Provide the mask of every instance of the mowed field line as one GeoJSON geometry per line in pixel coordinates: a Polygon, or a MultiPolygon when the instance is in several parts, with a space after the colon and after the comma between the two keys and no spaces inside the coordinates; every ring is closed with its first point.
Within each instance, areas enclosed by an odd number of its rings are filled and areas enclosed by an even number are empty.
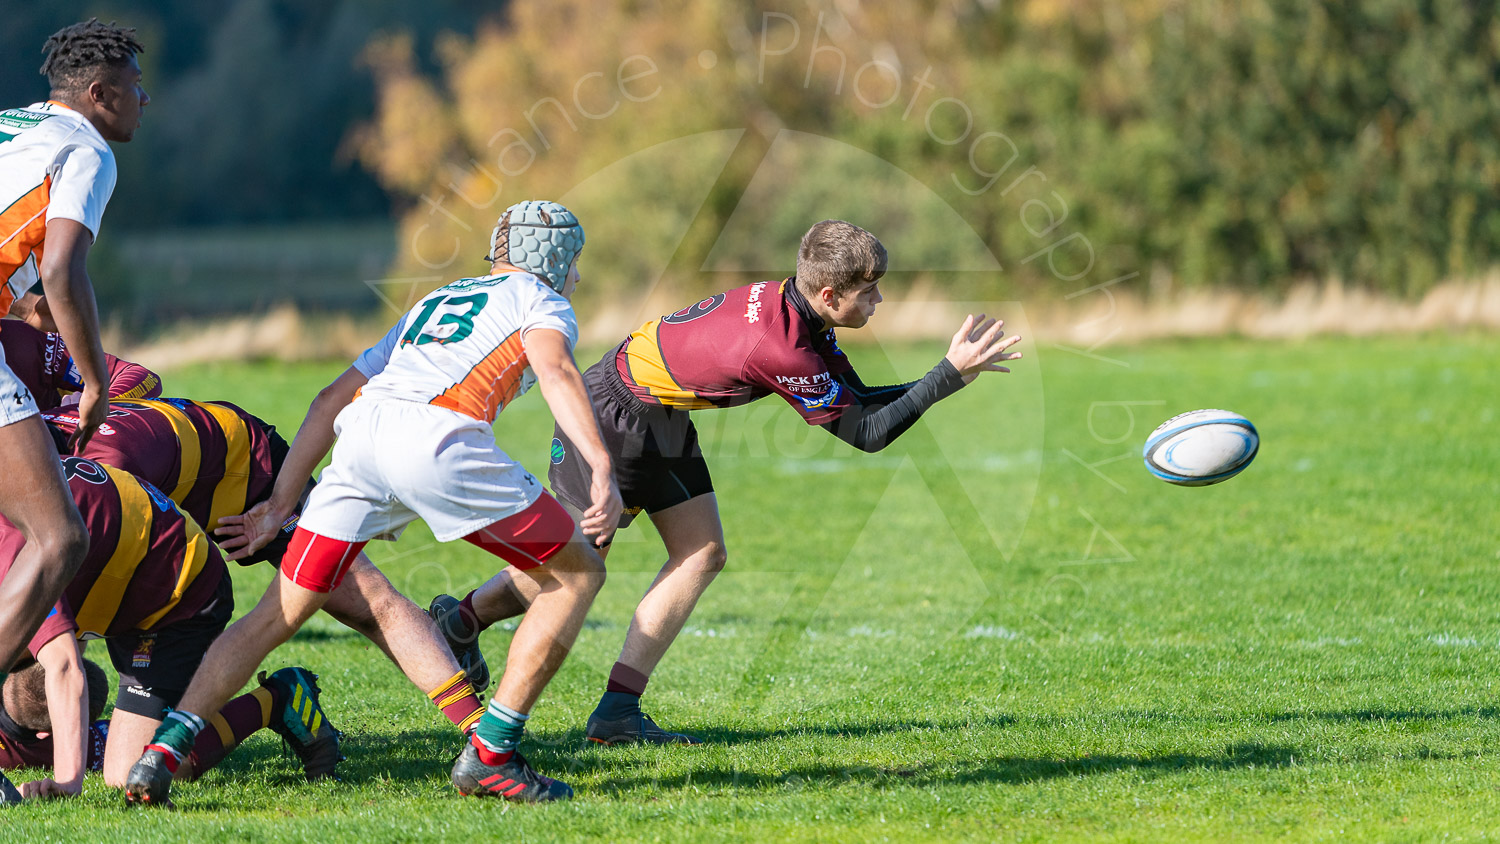
{"type": "MultiPolygon", "coordinates": [[[[667,727],[699,733],[713,743],[692,749],[590,747],[581,735],[640,595],[663,558],[646,521],[618,538],[607,582],[570,659],[535,709],[525,750],[538,768],[573,783],[580,797],[568,806],[520,807],[460,798],[445,785],[457,733],[365,640],[322,617],[273,655],[266,668],[302,663],[320,674],[328,716],[348,734],[342,784],[307,785],[272,734],[258,735],[201,781],[175,788],[179,812],[131,812],[91,774],[82,799],[0,813],[0,840],[431,840],[914,841],[1486,839],[1500,829],[1500,547],[1495,336],[1430,336],[1281,343],[1239,340],[1163,342],[1112,350],[1121,367],[1030,344],[1015,378],[987,376],[935,410],[904,439],[873,458],[778,422],[791,411],[770,403],[699,416],[724,518],[730,563],[651,682],[645,708],[667,727]],[[1146,433],[1170,415],[1204,406],[1237,410],[1256,422],[1264,444],[1255,464],[1227,484],[1194,490],[1151,479],[1137,458],[1146,433]]],[[[168,393],[235,401],[291,433],[310,399],[343,365],[211,365],[170,374],[168,393]]],[[[467,545],[442,545],[416,525],[397,544],[371,543],[370,556],[420,605],[438,591],[464,591],[493,572],[492,563],[467,545]]],[[[552,425],[539,395],[511,404],[497,424],[498,441],[538,473],[545,468],[552,425]]],[[[929,345],[850,349],[867,383],[920,376],[943,351],[929,345]]],[[[270,569],[234,569],[239,613],[259,597],[270,569]]],[[[512,633],[498,626],[480,640],[498,672],[512,633]]]]}

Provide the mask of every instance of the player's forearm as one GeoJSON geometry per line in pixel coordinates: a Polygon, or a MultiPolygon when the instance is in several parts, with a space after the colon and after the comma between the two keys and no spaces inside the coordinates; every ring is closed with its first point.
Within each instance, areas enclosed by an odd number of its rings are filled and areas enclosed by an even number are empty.
{"type": "Polygon", "coordinates": [[[346,374],[320,391],[311,406],[291,445],[277,478],[271,499],[272,506],[283,515],[289,514],[295,507],[306,485],[317,465],[328,453],[336,438],[334,424],[338,415],[349,403],[363,382],[350,386],[346,374]]]}
{"type": "Polygon", "coordinates": [[[905,395],[917,381],[885,386],[870,386],[865,384],[856,371],[851,370],[837,378],[862,405],[884,405],[895,401],[905,395]]]}
{"type": "Polygon", "coordinates": [[[78,266],[65,266],[50,273],[44,263],[43,282],[47,302],[52,318],[70,353],[87,390],[97,390],[102,395],[110,382],[109,372],[101,341],[97,308],[91,282],[80,261],[75,262],[78,266]]]}
{"type": "Polygon", "coordinates": [[[921,379],[911,383],[898,399],[882,406],[857,404],[844,411],[840,418],[823,426],[842,440],[863,451],[873,453],[883,449],[912,427],[925,411],[938,401],[956,392],[964,386],[963,377],[945,358],[921,379]]]}
{"type": "Polygon", "coordinates": [[[79,789],[84,775],[86,763],[86,738],[88,734],[88,695],[87,682],[76,644],[70,635],[59,636],[56,651],[71,651],[71,655],[54,657],[46,667],[46,684],[49,714],[53,729],[53,780],[62,786],[79,789]]]}

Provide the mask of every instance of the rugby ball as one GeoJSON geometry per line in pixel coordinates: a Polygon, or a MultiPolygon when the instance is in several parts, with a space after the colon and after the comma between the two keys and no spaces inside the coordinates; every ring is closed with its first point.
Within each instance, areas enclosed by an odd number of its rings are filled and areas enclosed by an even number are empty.
{"type": "Polygon", "coordinates": [[[1181,414],[1168,420],[1152,432],[1144,445],[1143,456],[1146,468],[1156,477],[1173,484],[1184,486],[1204,486],[1219,483],[1237,475],[1251,463],[1259,450],[1259,435],[1253,424],[1243,416],[1225,410],[1205,409],[1181,414]]]}

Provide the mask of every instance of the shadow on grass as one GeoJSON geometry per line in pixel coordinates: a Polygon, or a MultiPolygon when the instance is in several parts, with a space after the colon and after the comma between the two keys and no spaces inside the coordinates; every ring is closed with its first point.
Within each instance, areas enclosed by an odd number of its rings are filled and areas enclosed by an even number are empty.
{"type": "Polygon", "coordinates": [[[1203,770],[1216,771],[1244,768],[1280,769],[1300,764],[1295,748],[1274,745],[1244,744],[1229,747],[1223,755],[1168,754],[1157,756],[1104,755],[1066,759],[1002,756],[950,765],[873,766],[818,764],[794,766],[781,772],[718,767],[701,768],[681,775],[659,776],[644,770],[640,776],[610,777],[600,787],[610,793],[622,793],[641,788],[670,789],[711,786],[758,789],[775,788],[794,790],[805,787],[823,788],[844,784],[878,788],[941,785],[986,784],[1021,785],[1053,779],[1105,775],[1127,770],[1157,776],[1203,770]]]}
{"type": "Polygon", "coordinates": [[[1374,708],[1370,709],[1322,710],[1233,714],[1184,714],[1154,710],[1132,710],[1073,716],[1049,716],[1018,719],[1031,724],[1046,726],[1065,726],[1083,721],[1114,721],[1183,724],[1231,724],[1280,723],[1305,721],[1352,722],[1410,722],[1500,718],[1500,707],[1465,707],[1446,710],[1396,709],[1374,708]]]}
{"type": "MultiPolygon", "coordinates": [[[[1129,770],[1151,776],[1168,776],[1187,772],[1261,768],[1274,770],[1320,762],[1307,748],[1251,742],[1229,745],[1221,754],[1167,753],[1156,755],[1084,755],[1074,758],[1008,756],[895,766],[843,765],[815,762],[781,768],[773,763],[740,768],[725,764],[721,756],[703,757],[703,763],[688,762],[690,770],[663,776],[635,750],[607,750],[588,743],[581,729],[530,737],[524,746],[526,754],[539,770],[561,777],[599,778],[599,784],[586,790],[618,796],[641,789],[658,791],[708,787],[759,789],[793,789],[851,784],[875,788],[964,784],[1024,784],[1063,778],[1100,776],[1129,770]]],[[[1444,711],[1385,709],[1270,713],[1244,716],[1184,716],[1158,711],[1108,712],[1082,718],[1021,718],[999,715],[983,719],[944,722],[907,720],[846,724],[813,724],[791,729],[744,730],[712,729],[698,732],[707,742],[720,747],[812,737],[860,739],[914,732],[962,732],[1019,724],[1060,725],[1088,721],[1183,723],[1258,723],[1295,721],[1406,722],[1497,717],[1500,709],[1479,707],[1444,711]]],[[[351,731],[345,735],[339,776],[352,786],[379,781],[430,785],[443,792],[451,762],[463,744],[455,729],[437,727],[396,732],[351,731]]],[[[243,745],[201,781],[207,787],[194,796],[195,808],[213,804],[212,790],[250,779],[274,787],[303,787],[300,762],[273,737],[262,737],[243,745]]],[[[1424,749],[1382,758],[1442,761],[1460,756],[1424,749]]],[[[660,754],[694,754],[692,748],[658,748],[660,754]]]]}

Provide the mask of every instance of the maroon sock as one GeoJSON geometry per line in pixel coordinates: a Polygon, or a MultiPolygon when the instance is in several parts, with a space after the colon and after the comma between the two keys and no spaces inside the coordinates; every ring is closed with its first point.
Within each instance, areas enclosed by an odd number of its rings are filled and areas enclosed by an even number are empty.
{"type": "Polygon", "coordinates": [[[606,692],[630,694],[639,697],[644,693],[649,677],[633,668],[617,661],[610,672],[606,692]]]}
{"type": "Polygon", "coordinates": [[[195,778],[213,768],[230,752],[253,733],[268,726],[276,711],[284,703],[278,690],[262,686],[231,701],[208,721],[208,727],[199,733],[190,757],[195,778]]]}
{"type": "Polygon", "coordinates": [[[474,596],[477,590],[473,590],[460,601],[460,617],[469,628],[476,637],[484,628],[479,619],[473,603],[474,596]]]}

